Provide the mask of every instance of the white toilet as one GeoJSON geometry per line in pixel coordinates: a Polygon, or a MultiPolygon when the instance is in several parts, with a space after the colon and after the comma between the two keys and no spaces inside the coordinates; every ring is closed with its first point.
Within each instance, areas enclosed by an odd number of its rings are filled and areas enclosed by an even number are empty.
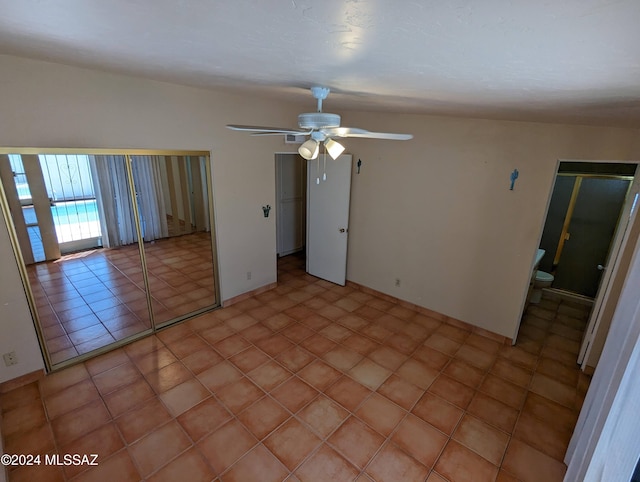
{"type": "Polygon", "coordinates": [[[550,287],[554,280],[554,276],[548,273],[537,269],[532,292],[530,300],[530,303],[536,304],[540,302],[542,296],[542,292],[543,288],[550,287]]]}

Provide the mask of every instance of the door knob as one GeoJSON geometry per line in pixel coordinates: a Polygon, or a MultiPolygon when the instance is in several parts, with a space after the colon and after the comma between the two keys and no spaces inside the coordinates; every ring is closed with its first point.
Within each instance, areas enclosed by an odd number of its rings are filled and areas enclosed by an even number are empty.
{"type": "Polygon", "coordinates": [[[340,233],[344,233],[345,232],[345,228],[340,228],[339,231],[340,233]]]}
{"type": "Polygon", "coordinates": [[[602,271],[606,269],[606,267],[600,264],[598,264],[597,267],[598,270],[602,271]]]}

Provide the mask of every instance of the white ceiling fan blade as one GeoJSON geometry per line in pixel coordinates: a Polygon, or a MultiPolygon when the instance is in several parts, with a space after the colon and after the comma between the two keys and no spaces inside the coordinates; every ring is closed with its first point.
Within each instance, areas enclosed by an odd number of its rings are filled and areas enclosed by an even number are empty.
{"type": "Polygon", "coordinates": [[[327,87],[311,87],[312,94],[318,101],[318,111],[314,113],[303,113],[298,116],[298,123],[300,128],[289,128],[243,125],[230,124],[225,127],[234,130],[248,132],[254,136],[289,135],[310,135],[315,143],[324,142],[333,138],[346,138],[351,137],[390,140],[408,140],[414,137],[410,134],[378,132],[373,132],[358,128],[340,127],[340,115],[322,112],[322,100],[326,99],[330,91],[327,87]]]}
{"type": "Polygon", "coordinates": [[[321,132],[329,137],[340,137],[345,138],[349,137],[378,139],[395,140],[408,140],[413,138],[413,135],[409,134],[393,133],[373,132],[358,128],[340,127],[332,128],[320,129],[321,132]]]}
{"type": "Polygon", "coordinates": [[[258,135],[258,134],[269,135],[292,134],[308,134],[310,131],[301,129],[291,128],[272,127],[260,126],[238,125],[229,124],[225,126],[232,130],[248,132],[258,135]]]}
{"type": "Polygon", "coordinates": [[[252,136],[261,136],[284,135],[290,135],[301,136],[299,135],[305,136],[311,134],[312,131],[307,131],[299,130],[301,131],[294,130],[296,131],[273,131],[257,132],[253,132],[249,134],[252,136]]]}

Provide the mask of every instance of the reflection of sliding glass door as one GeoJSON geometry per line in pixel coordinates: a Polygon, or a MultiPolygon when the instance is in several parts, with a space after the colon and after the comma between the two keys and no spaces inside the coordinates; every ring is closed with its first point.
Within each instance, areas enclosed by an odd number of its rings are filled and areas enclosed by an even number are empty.
{"type": "Polygon", "coordinates": [[[10,154],[1,161],[5,166],[5,184],[10,184],[9,178],[13,175],[15,188],[6,190],[13,204],[21,204],[25,226],[15,226],[26,230],[29,239],[30,249],[24,244],[23,255],[32,262],[56,259],[62,254],[100,246],[101,237],[92,178],[89,168],[88,155],[44,155],[10,154]]]}
{"type": "Polygon", "coordinates": [[[2,155],[0,159],[0,176],[8,196],[8,201],[17,222],[16,227],[19,231],[19,238],[26,260],[31,263],[38,261],[59,259],[61,252],[53,215],[53,200],[47,188],[45,177],[38,155],[2,155]]]}
{"type": "MultiPolygon", "coordinates": [[[[24,263],[22,270],[39,327],[39,333],[50,363],[55,366],[63,366],[67,360],[99,353],[150,333],[157,328],[180,320],[218,305],[213,251],[209,160],[205,153],[168,153],[150,152],[140,156],[122,152],[96,152],[37,154],[12,153],[0,156],[0,173],[6,199],[3,205],[17,255],[24,263]],[[53,219],[57,215],[51,206],[70,202],[86,206],[94,218],[84,217],[87,224],[70,230],[90,232],[94,235],[90,245],[62,243],[59,238],[60,229],[53,219]],[[29,221],[23,210],[20,192],[37,215],[37,227],[42,233],[44,204],[51,219],[49,230],[56,239],[56,246],[66,246],[62,253],[47,253],[46,258],[34,258],[29,238],[29,221]],[[80,196],[77,192],[65,193],[50,175],[48,182],[44,162],[52,163],[57,159],[80,159],[75,168],[67,162],[67,172],[91,181],[80,196]],[[17,177],[8,157],[20,159],[26,167],[29,191],[25,191],[24,179],[17,177]],[[30,181],[38,176],[28,172],[35,163],[41,174],[39,184],[30,181]]],[[[68,214],[63,220],[72,221],[68,214]]]]}

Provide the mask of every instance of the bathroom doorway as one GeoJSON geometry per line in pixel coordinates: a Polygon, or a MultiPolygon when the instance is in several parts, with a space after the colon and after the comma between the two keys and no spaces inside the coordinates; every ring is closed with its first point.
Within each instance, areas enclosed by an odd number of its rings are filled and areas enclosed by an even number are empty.
{"type": "Polygon", "coordinates": [[[613,314],[611,308],[620,292],[628,264],[625,247],[637,237],[638,223],[633,223],[635,213],[633,207],[637,196],[639,180],[636,174],[637,163],[572,162],[560,162],[547,214],[540,246],[548,252],[539,268],[556,276],[549,293],[574,304],[587,305],[589,310],[584,321],[580,343],[576,347],[576,361],[588,374],[596,367],[613,314]]]}
{"type": "Polygon", "coordinates": [[[561,162],[558,171],[545,223],[540,246],[547,253],[540,263],[540,270],[551,273],[554,277],[551,289],[576,295],[589,299],[595,299],[612,243],[635,172],[636,164],[583,163],[579,162],[561,162]]]}

